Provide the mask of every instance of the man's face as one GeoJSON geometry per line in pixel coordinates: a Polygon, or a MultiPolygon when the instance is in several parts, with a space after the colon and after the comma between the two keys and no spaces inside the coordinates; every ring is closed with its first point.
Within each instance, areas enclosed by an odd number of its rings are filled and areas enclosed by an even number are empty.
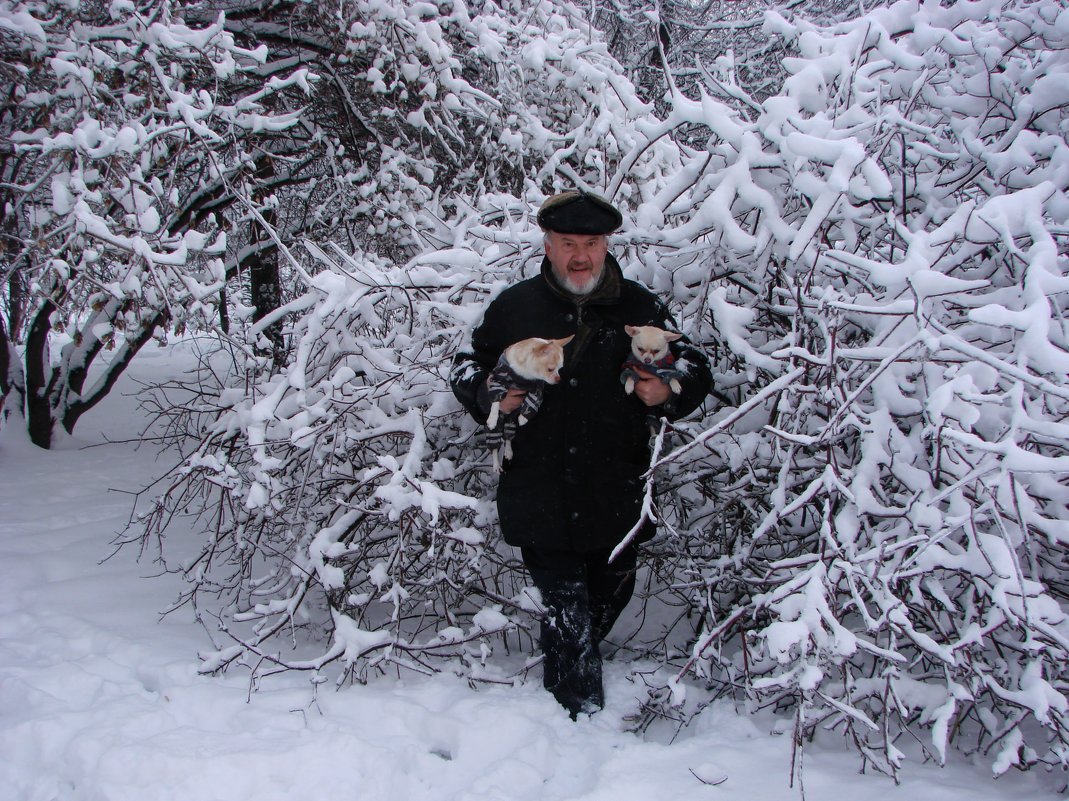
{"type": "Polygon", "coordinates": [[[607,251],[607,235],[563,234],[550,231],[546,233],[545,244],[546,256],[550,262],[555,276],[560,284],[569,292],[576,295],[586,295],[596,287],[603,273],[607,251]]]}

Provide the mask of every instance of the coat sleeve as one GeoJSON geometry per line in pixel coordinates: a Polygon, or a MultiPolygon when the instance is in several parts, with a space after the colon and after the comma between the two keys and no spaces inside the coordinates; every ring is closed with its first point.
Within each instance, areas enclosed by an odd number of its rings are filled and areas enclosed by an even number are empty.
{"type": "Polygon", "coordinates": [[[504,329],[500,305],[495,301],[488,306],[481,321],[472,332],[470,349],[460,351],[454,357],[450,373],[450,386],[456,398],[478,423],[485,423],[490,410],[490,400],[485,381],[508,343],[504,342],[501,333],[504,329]]]}

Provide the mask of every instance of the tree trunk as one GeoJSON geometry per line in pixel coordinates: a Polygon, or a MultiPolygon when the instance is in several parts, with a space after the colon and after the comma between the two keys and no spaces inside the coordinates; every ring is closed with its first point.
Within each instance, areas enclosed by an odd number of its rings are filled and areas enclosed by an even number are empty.
{"type": "Polygon", "coordinates": [[[4,401],[12,389],[12,381],[10,375],[13,349],[7,334],[7,330],[3,320],[0,318],[0,409],[2,409],[4,401]]]}
{"type": "MultiPolygon", "coordinates": [[[[70,434],[82,415],[97,405],[110,391],[136,355],[160,326],[167,322],[166,312],[161,311],[140,329],[133,338],[125,338],[87,394],[83,394],[83,388],[93,362],[103,350],[103,344],[90,333],[95,326],[107,321],[112,322],[121,311],[121,304],[114,300],[95,313],[83,327],[80,337],[65,346],[59,366],[52,366],[48,339],[52,328],[51,316],[56,306],[48,300],[36,314],[28,332],[25,353],[25,390],[17,394],[25,396],[27,430],[32,443],[47,450],[54,442],[54,435],[60,428],[70,434]]],[[[17,379],[21,374],[21,369],[9,370],[17,379]]],[[[15,408],[15,400],[7,402],[7,407],[15,408]]],[[[12,346],[6,352],[14,352],[12,346]]]]}
{"type": "MultiPolygon", "coordinates": [[[[277,248],[271,247],[257,252],[249,261],[250,289],[251,301],[254,308],[253,320],[258,321],[280,306],[281,290],[277,248]]],[[[263,350],[265,355],[270,355],[274,366],[279,368],[285,361],[285,352],[281,321],[277,321],[266,328],[262,333],[269,343],[269,347],[263,350]]],[[[273,224],[274,212],[265,212],[264,216],[269,224],[273,224]]]]}
{"type": "Polygon", "coordinates": [[[25,354],[27,427],[31,441],[37,446],[47,449],[51,447],[54,422],[51,405],[49,401],[49,384],[53,378],[48,341],[52,325],[51,316],[56,307],[50,300],[46,300],[34,317],[27,336],[25,354]]]}
{"type": "Polygon", "coordinates": [[[25,283],[21,273],[16,270],[11,273],[8,280],[8,308],[7,335],[13,344],[20,341],[23,320],[27,298],[25,283]]]}
{"type": "Polygon", "coordinates": [[[83,385],[92,361],[99,352],[99,348],[92,350],[92,354],[84,363],[79,363],[68,372],[66,378],[68,385],[69,398],[58,408],[56,417],[68,434],[73,432],[74,427],[80,417],[100,402],[111,390],[139,351],[152,337],[157,329],[168,321],[166,313],[161,311],[150,321],[145,323],[134,339],[126,338],[110,360],[101,377],[88,395],[82,395],[83,385]]]}
{"type": "MultiPolygon", "coordinates": [[[[253,320],[258,321],[279,307],[281,300],[281,283],[278,248],[272,244],[268,234],[253,222],[250,229],[250,244],[255,250],[248,261],[250,282],[250,299],[254,309],[253,320]],[[258,243],[264,243],[264,247],[258,247],[258,243]]],[[[265,354],[271,356],[273,367],[278,368],[284,363],[285,357],[282,322],[278,321],[264,330],[263,335],[270,344],[265,354]]],[[[257,185],[266,184],[274,175],[273,161],[269,157],[261,160],[255,174],[257,185]]],[[[269,226],[275,227],[276,213],[273,207],[263,209],[263,218],[269,226]]]]}
{"type": "Polygon", "coordinates": [[[24,414],[25,392],[25,380],[19,355],[2,319],[0,319],[0,428],[9,417],[16,417],[20,422],[24,414]]]}
{"type": "Polygon", "coordinates": [[[219,320],[220,330],[225,334],[230,333],[230,322],[229,313],[227,305],[228,301],[228,293],[225,285],[220,289],[219,296],[219,320]]]}

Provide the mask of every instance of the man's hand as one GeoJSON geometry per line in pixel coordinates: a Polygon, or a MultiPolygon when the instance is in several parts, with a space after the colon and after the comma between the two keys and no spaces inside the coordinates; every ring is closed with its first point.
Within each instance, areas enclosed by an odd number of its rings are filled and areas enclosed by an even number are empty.
{"type": "Polygon", "coordinates": [[[501,414],[509,414],[518,409],[522,403],[526,394],[526,390],[513,388],[508,390],[507,395],[499,402],[499,410],[501,414]]]}
{"type": "Polygon", "coordinates": [[[647,406],[657,406],[668,400],[672,392],[668,385],[655,375],[637,367],[632,368],[638,375],[638,379],[635,384],[634,394],[647,406]]]}

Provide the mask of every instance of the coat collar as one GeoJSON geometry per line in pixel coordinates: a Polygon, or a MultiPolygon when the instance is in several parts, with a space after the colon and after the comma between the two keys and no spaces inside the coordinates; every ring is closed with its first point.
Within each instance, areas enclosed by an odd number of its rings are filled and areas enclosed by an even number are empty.
{"type": "Polygon", "coordinates": [[[544,257],[541,264],[541,275],[553,293],[567,302],[577,305],[593,304],[598,305],[611,305],[619,300],[623,278],[622,270],[612,254],[607,254],[601,279],[593,291],[587,295],[579,296],[569,292],[560,285],[552,271],[552,266],[548,259],[544,257]]]}

